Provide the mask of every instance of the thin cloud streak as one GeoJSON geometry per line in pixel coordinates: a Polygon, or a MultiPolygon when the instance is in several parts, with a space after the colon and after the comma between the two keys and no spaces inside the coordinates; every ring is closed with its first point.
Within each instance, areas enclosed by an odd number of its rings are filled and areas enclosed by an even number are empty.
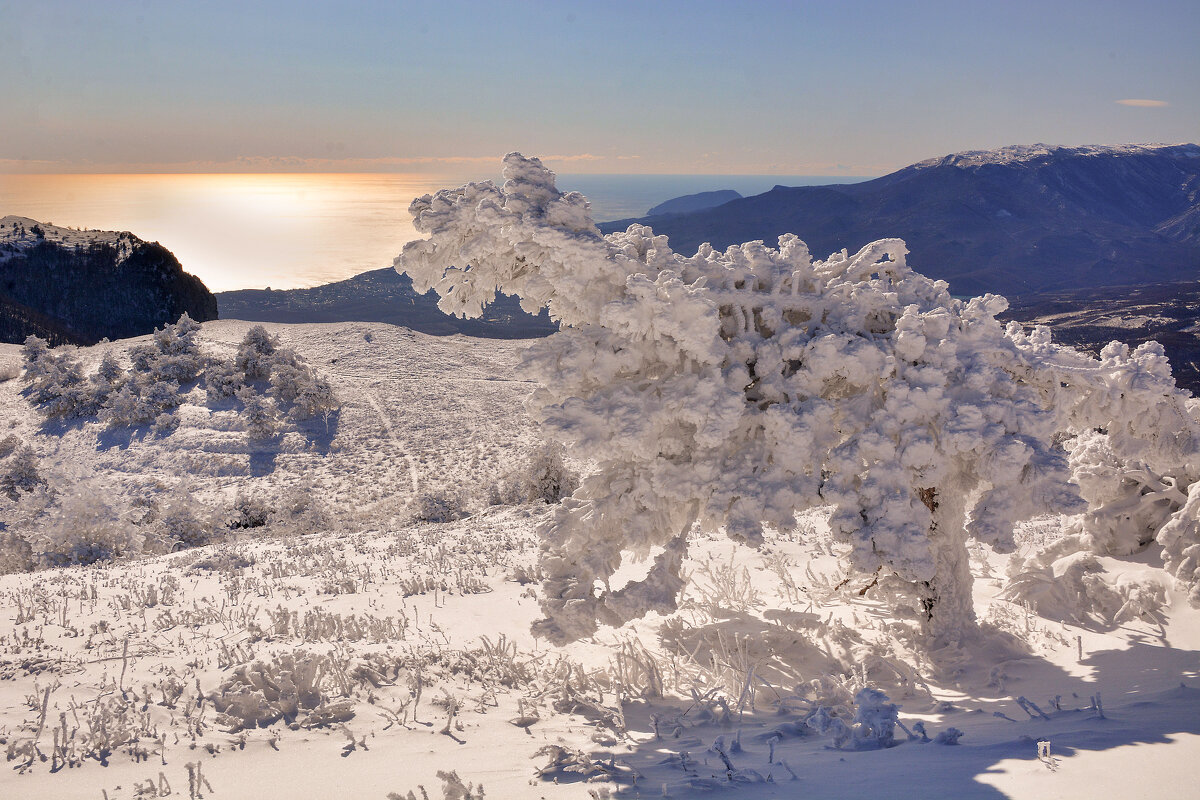
{"type": "Polygon", "coordinates": [[[1120,99],[1115,102],[1125,106],[1155,108],[1168,106],[1169,102],[1151,99],[1120,99]]]}
{"type": "MultiPolygon", "coordinates": [[[[102,163],[90,161],[15,159],[0,158],[0,174],[113,174],[296,173],[447,172],[468,168],[499,169],[502,153],[483,156],[345,158],[337,159],[276,156],[239,158],[229,161],[198,160],[181,162],[147,163],[102,163]]],[[[536,155],[548,164],[574,164],[639,158],[639,156],[601,156],[588,153],[536,155]]]]}

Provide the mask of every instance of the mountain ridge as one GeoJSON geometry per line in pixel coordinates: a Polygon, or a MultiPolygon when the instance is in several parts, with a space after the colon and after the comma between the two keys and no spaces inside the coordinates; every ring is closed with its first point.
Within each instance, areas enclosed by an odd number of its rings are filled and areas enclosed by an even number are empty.
{"type": "Polygon", "coordinates": [[[600,223],[605,234],[640,222],[667,236],[674,250],[690,254],[705,240],[719,248],[756,239],[772,243],[783,233],[796,233],[819,257],[845,248],[854,251],[876,238],[897,237],[907,240],[917,270],[949,281],[956,295],[995,292],[1010,296],[1083,287],[1186,280],[1200,277],[1200,145],[1098,145],[1082,147],[1020,145],[989,151],[966,151],[916,163],[871,181],[811,187],[781,187],[703,211],[600,223]]]}

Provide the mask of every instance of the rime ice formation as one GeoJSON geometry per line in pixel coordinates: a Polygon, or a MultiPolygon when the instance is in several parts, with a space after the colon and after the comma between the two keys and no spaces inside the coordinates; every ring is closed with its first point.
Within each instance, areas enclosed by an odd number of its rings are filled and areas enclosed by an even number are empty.
{"type": "Polygon", "coordinates": [[[1045,404],[1057,413],[1056,429],[1070,437],[1065,440],[1074,475],[1089,509],[1068,525],[1069,535],[1038,558],[1046,562],[1075,549],[1120,556],[1138,552],[1156,540],[1161,546],[1166,569],[1184,585],[1192,602],[1200,605],[1200,402],[1176,387],[1161,344],[1148,342],[1132,350],[1126,345],[1114,341],[1102,350],[1099,360],[1051,342],[1048,329],[1039,328],[1027,336],[1012,322],[1008,335],[1019,344],[1031,384],[1039,385],[1045,404]]]}
{"type": "Polygon", "coordinates": [[[408,244],[395,265],[412,276],[417,290],[436,288],[444,311],[476,316],[499,290],[520,296],[530,312],[545,306],[564,328],[531,348],[526,362],[543,386],[531,399],[532,410],[554,436],[597,465],[544,531],[545,613],[538,630],[556,642],[586,636],[602,623],[615,625],[650,611],[671,611],[682,583],[679,571],[692,525],[723,526],[731,539],[761,543],[763,523],[788,529],[801,509],[833,503],[833,530],[852,545],[852,559],[861,570],[893,570],[916,596],[933,643],[951,643],[974,626],[966,545],[969,534],[1002,548],[1011,542],[1012,523],[1037,513],[1082,510],[1064,457],[1050,446],[1057,419],[1027,378],[1019,343],[993,318],[1007,303],[991,295],[965,302],[950,298],[945,282],[929,280],[907,267],[903,242],[891,238],[817,262],[797,236],[784,235],[777,250],[754,241],[719,252],[706,245],[690,258],[672,252],[665,238],[642,226],[600,237],[581,194],[557,192],[553,174],[537,161],[514,153],[505,157],[505,184],[475,183],[413,201],[415,226],[430,238],[408,244]],[[608,584],[625,550],[642,557],[658,552],[646,578],[613,591],[608,584]]]}

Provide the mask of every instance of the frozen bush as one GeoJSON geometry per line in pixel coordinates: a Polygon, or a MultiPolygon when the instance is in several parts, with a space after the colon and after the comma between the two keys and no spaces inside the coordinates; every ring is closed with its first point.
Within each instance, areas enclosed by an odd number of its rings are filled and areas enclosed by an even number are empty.
{"type": "Polygon", "coordinates": [[[240,415],[244,428],[251,439],[263,440],[273,437],[276,432],[276,420],[274,410],[261,395],[254,392],[252,387],[247,386],[238,393],[238,398],[243,402],[244,406],[240,415]]]}
{"type": "Polygon", "coordinates": [[[35,564],[32,548],[27,540],[14,531],[0,529],[0,575],[33,570],[35,564]]]}
{"type": "Polygon", "coordinates": [[[516,505],[524,502],[526,498],[522,481],[510,476],[494,482],[488,485],[484,494],[486,504],[490,506],[505,505],[516,505]]]}
{"type": "Polygon", "coordinates": [[[565,466],[563,459],[563,447],[556,443],[546,443],[537,448],[528,459],[523,476],[523,486],[526,499],[531,502],[557,503],[574,492],[578,484],[578,475],[565,466]]]}
{"type": "Polygon", "coordinates": [[[20,376],[21,372],[21,366],[19,361],[14,360],[7,358],[0,358],[0,383],[14,379],[20,376]]]}
{"type": "Polygon", "coordinates": [[[295,399],[290,415],[296,419],[307,419],[333,412],[340,407],[340,402],[335,393],[331,384],[324,378],[310,372],[310,380],[301,387],[295,399]]]}
{"type": "Polygon", "coordinates": [[[153,429],[159,435],[166,435],[178,428],[179,424],[178,416],[164,412],[154,418],[153,429]]]}
{"type": "Polygon", "coordinates": [[[1027,335],[1011,322],[1008,334],[1018,345],[1026,361],[1029,382],[1038,385],[1046,404],[1058,417],[1057,428],[1066,435],[1072,470],[1089,508],[1067,524],[1068,535],[1048,555],[1057,558],[1074,549],[1118,556],[1136,553],[1157,540],[1168,571],[1183,585],[1193,603],[1200,605],[1200,521],[1200,504],[1190,500],[1200,479],[1200,401],[1176,386],[1162,345],[1151,341],[1132,349],[1115,341],[1104,347],[1098,359],[1052,343],[1048,329],[1037,328],[1027,335]]]}
{"type": "Polygon", "coordinates": [[[272,517],[271,522],[285,527],[287,532],[300,535],[328,531],[333,525],[333,520],[326,506],[315,494],[311,482],[302,479],[300,482],[284,491],[280,497],[277,510],[272,517]]]}
{"type": "Polygon", "coordinates": [[[61,348],[56,352],[45,347],[45,342],[31,335],[23,349],[25,357],[25,380],[31,385],[25,390],[30,401],[49,417],[69,418],[94,414],[97,409],[96,397],[85,380],[81,364],[73,356],[73,348],[61,348]]]}
{"type": "Polygon", "coordinates": [[[114,387],[124,380],[125,373],[111,349],[103,355],[97,372],[93,377],[93,382],[101,386],[114,387]]]}
{"type": "Polygon", "coordinates": [[[291,348],[277,346],[274,353],[266,361],[270,373],[264,377],[268,378],[270,385],[270,393],[282,403],[289,403],[293,402],[304,384],[310,380],[311,374],[309,369],[291,348]]]}
{"type": "Polygon", "coordinates": [[[239,491],[235,497],[233,505],[233,516],[229,523],[230,529],[247,529],[265,526],[273,514],[273,509],[266,500],[259,496],[246,493],[239,491]]]}
{"type": "Polygon", "coordinates": [[[233,363],[221,362],[214,362],[208,366],[204,374],[205,387],[207,398],[210,403],[223,401],[236,396],[245,386],[244,375],[233,363]]]}
{"type": "Polygon", "coordinates": [[[1014,559],[1009,569],[1009,579],[1001,593],[1000,598],[1026,605],[1045,618],[1083,623],[1092,618],[1108,624],[1117,624],[1160,611],[1167,603],[1166,586],[1149,574],[1124,574],[1111,578],[1097,557],[1083,548],[1052,560],[1055,550],[1044,551],[1026,560],[1014,559]]]}
{"type": "Polygon", "coordinates": [[[92,563],[117,557],[135,555],[141,552],[145,541],[142,532],[104,500],[103,490],[86,481],[75,484],[70,495],[63,496],[59,503],[46,510],[44,522],[31,530],[28,537],[35,558],[44,565],[55,566],[92,563]]]}
{"type": "Polygon", "coordinates": [[[327,684],[334,680],[333,657],[298,651],[274,656],[270,662],[259,661],[237,667],[234,671],[209,698],[220,715],[219,719],[234,731],[266,726],[281,720],[291,725],[310,727],[321,727],[347,721],[354,716],[353,705],[349,700],[336,700],[329,694],[327,684]]]}
{"type": "Polygon", "coordinates": [[[854,699],[856,710],[854,720],[854,737],[856,749],[870,749],[891,747],[894,743],[894,733],[898,718],[898,706],[890,702],[886,694],[876,689],[865,687],[857,692],[854,699]]]}
{"type": "Polygon", "coordinates": [[[10,434],[0,441],[0,459],[5,458],[15,451],[21,444],[21,440],[14,434],[10,434]]]}
{"type": "Polygon", "coordinates": [[[145,377],[147,383],[172,382],[179,384],[191,383],[197,379],[206,365],[199,346],[199,336],[200,326],[184,313],[177,323],[164,325],[163,329],[155,329],[152,344],[135,346],[129,350],[134,372],[145,377]]]}
{"type": "Polygon", "coordinates": [[[17,448],[0,466],[0,491],[15,501],[19,496],[19,492],[29,492],[39,485],[44,485],[45,481],[39,473],[37,467],[37,457],[31,446],[25,445],[17,448]]]}
{"type": "Polygon", "coordinates": [[[1190,484],[1187,500],[1182,507],[1158,533],[1157,542],[1162,545],[1165,568],[1176,577],[1189,593],[1189,600],[1193,605],[1200,606],[1200,481],[1190,484]]]}
{"type": "Polygon", "coordinates": [[[806,726],[821,734],[833,736],[834,746],[839,749],[848,744],[855,750],[864,750],[886,748],[894,745],[895,731],[898,720],[898,706],[890,702],[887,694],[869,687],[862,687],[853,697],[854,711],[852,722],[848,723],[841,716],[848,714],[844,707],[833,708],[819,705],[805,717],[806,726]]]}
{"type": "Polygon", "coordinates": [[[247,381],[265,380],[271,375],[272,359],[279,346],[278,338],[270,335],[262,325],[255,325],[249,330],[238,348],[235,364],[247,381]]]}
{"type": "Polygon", "coordinates": [[[409,509],[414,521],[422,522],[443,523],[458,520],[468,516],[465,499],[461,493],[447,488],[422,492],[412,499],[409,504],[409,509]]]}
{"type": "Polygon", "coordinates": [[[201,546],[211,543],[215,537],[216,529],[212,513],[195,499],[187,484],[180,484],[170,495],[156,522],[157,531],[169,549],[189,548],[201,546]]]}
{"type": "Polygon", "coordinates": [[[139,403],[139,398],[132,385],[127,383],[114,393],[108,397],[99,415],[101,420],[114,427],[130,426],[144,421],[139,403]]]}
{"type": "Polygon", "coordinates": [[[139,398],[144,408],[144,418],[151,419],[159,413],[178,407],[182,401],[179,395],[180,384],[171,379],[162,379],[148,384],[141,389],[139,398]]]}
{"type": "Polygon", "coordinates": [[[160,416],[167,415],[180,404],[179,385],[173,381],[157,381],[144,384],[139,381],[129,381],[107,398],[105,405],[100,411],[100,419],[110,426],[119,427],[141,425],[157,421],[160,416]]]}
{"type": "Polygon", "coordinates": [[[28,381],[33,381],[43,376],[48,365],[51,352],[47,341],[35,335],[30,335],[26,339],[21,350],[24,368],[24,378],[28,381]]]}

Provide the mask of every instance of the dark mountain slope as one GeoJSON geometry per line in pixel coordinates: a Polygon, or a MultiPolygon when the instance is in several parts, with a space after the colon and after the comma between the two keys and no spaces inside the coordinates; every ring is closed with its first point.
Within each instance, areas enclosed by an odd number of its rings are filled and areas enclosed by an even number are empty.
{"type": "Polygon", "coordinates": [[[673,198],[648,209],[647,216],[651,216],[663,214],[686,213],[711,208],[742,197],[737,191],[728,189],[696,193],[673,198]]]}

